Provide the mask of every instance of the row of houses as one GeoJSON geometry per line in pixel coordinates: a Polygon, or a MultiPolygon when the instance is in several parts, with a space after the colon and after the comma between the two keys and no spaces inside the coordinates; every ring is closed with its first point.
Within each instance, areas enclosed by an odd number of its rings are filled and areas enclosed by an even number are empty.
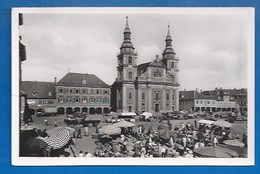
{"type": "Polygon", "coordinates": [[[206,111],[211,112],[226,111],[230,112],[239,111],[243,113],[247,112],[247,89],[244,88],[240,89],[229,89],[215,88],[214,90],[197,92],[199,91],[195,90],[187,91],[180,91],[180,99],[179,104],[180,110],[195,111],[206,111]]]}
{"type": "MultiPolygon", "coordinates": [[[[71,114],[77,112],[84,112],[90,114],[104,114],[109,113],[112,107],[111,98],[111,87],[95,75],[93,74],[67,73],[62,79],[57,82],[55,77],[54,82],[23,81],[21,84],[21,89],[27,97],[27,101],[33,115],[39,110],[50,107],[56,107],[59,114],[71,114]]],[[[244,88],[240,89],[229,89],[215,88],[214,90],[208,91],[202,91],[198,92],[197,90],[185,91],[180,91],[179,102],[179,106],[180,110],[193,111],[206,111],[210,112],[225,111],[236,111],[239,109],[241,113],[247,112],[247,89],[244,88]]]]}
{"type": "Polygon", "coordinates": [[[110,86],[108,85],[95,75],[93,74],[68,73],[57,82],[55,77],[54,82],[23,81],[21,83],[21,89],[27,96],[27,101],[30,108],[32,114],[36,114],[36,112],[45,108],[49,108],[56,107],[58,114],[71,114],[77,112],[84,112],[90,114],[102,114],[110,112],[110,86]]]}

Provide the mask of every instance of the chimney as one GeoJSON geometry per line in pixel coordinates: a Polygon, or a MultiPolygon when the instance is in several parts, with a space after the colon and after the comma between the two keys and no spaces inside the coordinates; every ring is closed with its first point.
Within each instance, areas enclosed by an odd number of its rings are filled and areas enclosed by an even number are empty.
{"type": "Polygon", "coordinates": [[[186,89],[183,90],[186,91],[186,89]]]}
{"type": "Polygon", "coordinates": [[[54,82],[56,85],[57,81],[57,77],[54,77],[54,82]]]}
{"type": "Polygon", "coordinates": [[[198,90],[198,88],[196,88],[196,93],[198,90]]]}
{"type": "Polygon", "coordinates": [[[201,88],[200,93],[202,93],[203,92],[201,88]]]}

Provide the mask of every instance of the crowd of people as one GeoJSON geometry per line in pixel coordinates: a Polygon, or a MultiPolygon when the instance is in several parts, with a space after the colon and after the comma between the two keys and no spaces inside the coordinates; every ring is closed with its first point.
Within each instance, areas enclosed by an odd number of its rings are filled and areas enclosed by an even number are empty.
{"type": "Polygon", "coordinates": [[[172,127],[171,123],[168,120],[167,124],[161,125],[155,130],[151,127],[146,130],[143,125],[138,125],[136,131],[129,132],[125,135],[121,135],[121,138],[104,137],[109,140],[104,142],[102,138],[96,141],[97,147],[94,155],[98,157],[184,157],[188,158],[192,157],[196,157],[193,152],[195,148],[203,147],[208,146],[215,146],[220,145],[224,146],[222,143],[226,140],[230,139],[230,129],[213,126],[208,126],[204,124],[200,124],[196,126],[188,122],[187,124],[181,123],[178,126],[172,127]],[[166,131],[166,136],[161,134],[160,127],[166,131]]]}
{"type": "MultiPolygon", "coordinates": [[[[183,122],[173,127],[169,120],[165,123],[160,123],[158,127],[150,126],[147,130],[144,125],[140,124],[134,127],[125,127],[121,128],[121,134],[117,135],[106,135],[99,133],[99,125],[96,126],[96,132],[89,132],[88,125],[83,128],[79,126],[75,126],[75,130],[68,144],[59,149],[53,149],[49,146],[44,146],[40,148],[28,148],[31,142],[40,137],[45,138],[49,136],[46,129],[42,130],[38,129],[23,131],[20,138],[21,156],[57,157],[62,156],[87,157],[148,157],[146,158],[155,157],[167,157],[178,158],[183,157],[187,158],[198,157],[194,153],[194,149],[201,147],[213,146],[215,147],[219,145],[223,146],[223,142],[228,139],[239,138],[237,137],[230,137],[230,128],[224,128],[212,125],[202,124],[198,124],[196,119],[192,125],[189,121],[185,125],[183,122]],[[81,139],[83,135],[87,137],[90,135],[95,142],[96,146],[94,153],[80,151],[79,153],[75,153],[74,148],[76,147],[75,142],[77,138],[81,139]],[[70,149],[71,153],[65,151],[66,148],[70,149]],[[97,136],[93,136],[95,133],[97,136]]],[[[239,140],[245,144],[247,148],[247,133],[245,132],[239,140]]],[[[57,120],[55,120],[54,128],[57,126],[57,120]]],[[[44,120],[45,126],[47,122],[44,120]]]]}

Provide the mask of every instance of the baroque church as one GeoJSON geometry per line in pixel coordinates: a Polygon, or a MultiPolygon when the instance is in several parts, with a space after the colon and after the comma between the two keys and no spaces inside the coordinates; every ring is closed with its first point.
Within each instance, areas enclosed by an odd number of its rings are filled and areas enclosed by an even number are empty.
{"type": "Polygon", "coordinates": [[[120,52],[117,56],[118,63],[117,64],[117,77],[112,86],[111,93],[111,110],[117,112],[141,112],[162,113],[175,111],[179,110],[179,97],[178,68],[178,63],[179,61],[172,47],[172,40],[169,25],[165,43],[166,41],[166,46],[162,54],[162,59],[157,54],[152,61],[138,65],[137,62],[138,55],[131,41],[131,33],[128,22],[128,17],[126,17],[126,25],[123,33],[124,35],[124,39],[120,48],[120,52]]]}

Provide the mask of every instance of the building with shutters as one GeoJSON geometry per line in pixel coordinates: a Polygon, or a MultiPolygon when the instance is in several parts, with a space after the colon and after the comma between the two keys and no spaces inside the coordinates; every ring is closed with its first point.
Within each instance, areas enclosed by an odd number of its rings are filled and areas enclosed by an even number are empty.
{"type": "Polygon", "coordinates": [[[145,111],[155,113],[164,113],[179,110],[179,95],[178,70],[178,64],[179,60],[176,55],[172,47],[172,39],[170,33],[170,28],[168,25],[168,31],[165,42],[167,43],[161,58],[157,55],[149,62],[138,65],[137,62],[138,56],[131,41],[131,33],[128,22],[128,17],[126,20],[126,25],[123,33],[124,35],[124,39],[120,48],[120,52],[117,56],[118,63],[117,64],[117,77],[112,86],[111,105],[112,110],[118,112],[143,112],[145,111]]]}
{"type": "Polygon", "coordinates": [[[110,86],[108,85],[95,75],[93,74],[68,73],[67,73],[63,78],[56,83],[57,110],[59,114],[71,114],[77,112],[84,112],[88,114],[102,114],[110,112],[110,86]]]}

